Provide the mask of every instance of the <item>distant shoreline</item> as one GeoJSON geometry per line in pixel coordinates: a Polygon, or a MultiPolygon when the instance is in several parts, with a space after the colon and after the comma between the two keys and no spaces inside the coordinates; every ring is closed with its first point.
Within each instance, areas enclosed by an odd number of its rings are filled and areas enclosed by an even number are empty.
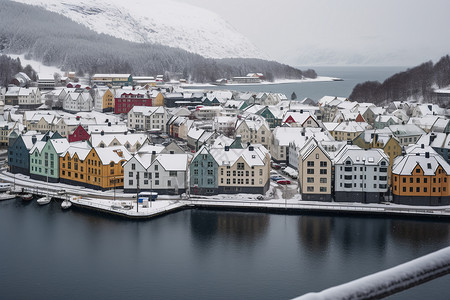
{"type": "Polygon", "coordinates": [[[276,80],[272,82],[265,81],[258,83],[237,83],[215,84],[207,83],[203,84],[199,83],[185,84],[181,84],[180,87],[185,88],[193,88],[216,87],[221,87],[244,86],[263,86],[267,85],[288,84],[302,83],[311,82],[324,82],[343,81],[342,78],[323,76],[318,76],[314,79],[310,78],[300,79],[288,79],[276,80]]]}

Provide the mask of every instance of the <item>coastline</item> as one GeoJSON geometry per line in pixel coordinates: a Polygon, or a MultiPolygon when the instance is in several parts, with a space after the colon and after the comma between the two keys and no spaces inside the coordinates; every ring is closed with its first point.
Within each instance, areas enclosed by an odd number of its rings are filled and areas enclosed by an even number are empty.
{"type": "Polygon", "coordinates": [[[343,81],[343,79],[341,78],[325,76],[318,76],[314,79],[310,78],[300,79],[288,79],[276,80],[272,82],[265,81],[258,83],[237,83],[215,84],[207,83],[203,84],[199,83],[185,84],[180,84],[180,87],[188,89],[200,88],[215,87],[223,87],[227,88],[235,86],[263,86],[283,84],[309,83],[312,82],[324,82],[343,81]]]}

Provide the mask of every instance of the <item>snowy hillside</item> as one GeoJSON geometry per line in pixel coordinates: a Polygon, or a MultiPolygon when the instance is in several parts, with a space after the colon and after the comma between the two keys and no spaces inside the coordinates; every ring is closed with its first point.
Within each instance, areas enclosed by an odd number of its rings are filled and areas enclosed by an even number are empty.
{"type": "Polygon", "coordinates": [[[159,1],[151,0],[130,0],[126,1],[116,0],[81,0],[77,1],[55,0],[12,0],[23,3],[40,6],[47,10],[61,14],[99,33],[103,33],[134,42],[145,43],[154,43],[179,48],[211,58],[239,57],[244,58],[267,58],[250,41],[217,15],[207,10],[190,5],[170,0],[159,1]]]}

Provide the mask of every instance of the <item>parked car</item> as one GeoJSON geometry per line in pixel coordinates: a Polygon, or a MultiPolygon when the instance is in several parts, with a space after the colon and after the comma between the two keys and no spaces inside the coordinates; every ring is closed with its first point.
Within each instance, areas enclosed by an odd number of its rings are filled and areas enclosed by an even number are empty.
{"type": "Polygon", "coordinates": [[[269,177],[272,179],[270,180],[277,181],[285,179],[284,177],[277,175],[269,177]]]}
{"type": "Polygon", "coordinates": [[[286,179],[281,179],[283,180],[278,180],[277,183],[282,185],[286,185],[291,184],[291,181],[286,179]]]}
{"type": "Polygon", "coordinates": [[[272,168],[276,170],[280,169],[282,167],[280,165],[276,163],[272,163],[272,168]]]}

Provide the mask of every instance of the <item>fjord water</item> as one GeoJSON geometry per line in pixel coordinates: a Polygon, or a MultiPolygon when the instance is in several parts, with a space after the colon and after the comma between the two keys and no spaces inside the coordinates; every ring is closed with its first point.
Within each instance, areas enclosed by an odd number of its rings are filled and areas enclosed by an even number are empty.
{"type": "MultiPolygon", "coordinates": [[[[315,215],[289,215],[260,213],[198,210],[185,210],[152,220],[132,221],[75,209],[63,212],[58,203],[38,207],[36,202],[24,203],[19,200],[0,201],[0,298],[6,299],[288,299],[313,291],[317,291],[385,269],[448,246],[450,242],[450,223],[442,221],[382,218],[315,215]]],[[[449,299],[449,277],[444,277],[392,297],[392,299],[449,299]]]]}
{"type": "Polygon", "coordinates": [[[315,82],[288,83],[264,85],[236,85],[212,87],[211,89],[222,89],[226,88],[232,90],[244,92],[266,92],[283,93],[290,99],[292,93],[295,92],[299,101],[307,97],[317,101],[325,95],[332,96],[349,97],[355,85],[368,81],[378,81],[382,82],[389,77],[399,72],[405,71],[408,67],[367,67],[353,66],[351,67],[298,67],[303,70],[310,68],[314,69],[319,76],[334,77],[343,79],[343,81],[315,82]]]}

